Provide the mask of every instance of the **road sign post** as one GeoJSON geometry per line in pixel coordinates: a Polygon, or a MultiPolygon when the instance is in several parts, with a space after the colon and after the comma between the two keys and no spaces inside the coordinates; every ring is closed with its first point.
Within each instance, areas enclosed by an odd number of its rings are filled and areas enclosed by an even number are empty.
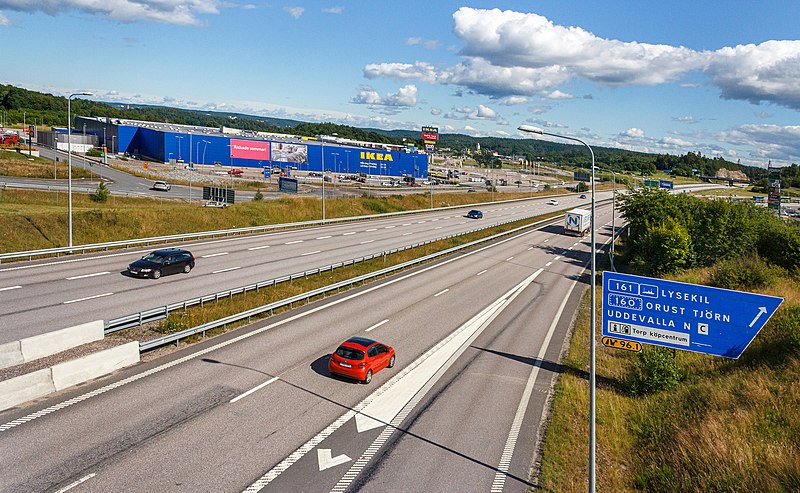
{"type": "Polygon", "coordinates": [[[611,338],[661,346],[732,358],[738,358],[777,309],[784,298],[618,273],[607,271],[603,273],[603,312],[602,335],[611,338]]]}

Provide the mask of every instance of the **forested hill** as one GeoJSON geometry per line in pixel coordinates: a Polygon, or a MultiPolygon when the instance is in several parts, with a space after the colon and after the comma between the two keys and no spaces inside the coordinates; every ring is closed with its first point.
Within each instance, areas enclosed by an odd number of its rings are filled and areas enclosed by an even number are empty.
{"type": "MultiPolygon", "coordinates": [[[[315,123],[223,112],[203,112],[160,106],[97,102],[75,97],[72,102],[72,115],[101,116],[213,127],[225,126],[256,131],[287,133],[308,136],[337,134],[341,137],[372,142],[402,144],[404,140],[420,146],[420,132],[416,130],[394,130],[364,129],[330,123],[315,123]]],[[[741,170],[752,176],[763,172],[717,158],[708,158],[698,153],[689,152],[683,156],[657,155],[603,147],[593,147],[597,165],[614,170],[650,174],[658,170],[671,169],[676,175],[691,176],[694,169],[703,175],[714,175],[718,169],[741,170]]],[[[549,142],[535,139],[521,139],[488,137],[478,138],[460,134],[440,134],[439,148],[450,148],[454,154],[461,154],[467,149],[475,150],[479,142],[482,150],[506,156],[522,156],[528,159],[588,167],[591,159],[583,146],[549,142]]],[[[22,124],[24,115],[26,122],[53,126],[67,126],[67,98],[0,84],[0,110],[4,111],[8,124],[22,124]]]]}

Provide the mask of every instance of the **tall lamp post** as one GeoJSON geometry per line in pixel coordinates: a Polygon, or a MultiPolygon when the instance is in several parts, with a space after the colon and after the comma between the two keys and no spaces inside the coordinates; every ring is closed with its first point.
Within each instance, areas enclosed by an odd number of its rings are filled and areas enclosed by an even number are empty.
{"type": "Polygon", "coordinates": [[[202,164],[205,165],[205,155],[207,147],[207,144],[211,142],[207,140],[206,140],[201,141],[204,143],[204,149],[202,157],[202,164]]]}
{"type": "Polygon", "coordinates": [[[596,216],[595,179],[595,158],[592,148],[584,141],[574,137],[546,132],[543,129],[527,125],[520,125],[517,130],[538,135],[545,135],[578,142],[582,144],[588,148],[591,156],[591,177],[592,183],[591,216],[591,278],[590,291],[591,318],[590,327],[591,332],[590,339],[590,421],[589,454],[589,493],[595,493],[595,452],[596,446],[595,435],[595,395],[596,377],[595,360],[596,344],[595,340],[596,330],[596,302],[595,298],[596,268],[595,220],[596,216]]]}
{"type": "Polygon", "coordinates": [[[320,135],[321,145],[321,155],[322,189],[322,221],[324,222],[326,218],[325,215],[325,181],[326,173],[325,175],[324,152],[324,137],[320,135]]]}
{"type": "Polygon", "coordinates": [[[93,93],[87,92],[72,93],[68,97],[68,165],[68,235],[69,247],[73,248],[73,232],[72,209],[72,194],[71,171],[72,156],[71,151],[71,128],[72,124],[71,117],[71,101],[74,96],[93,96],[93,93]]]}

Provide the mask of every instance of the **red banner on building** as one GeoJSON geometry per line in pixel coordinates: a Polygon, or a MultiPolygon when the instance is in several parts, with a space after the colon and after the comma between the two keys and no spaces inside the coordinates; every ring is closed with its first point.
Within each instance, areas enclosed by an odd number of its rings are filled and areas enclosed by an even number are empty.
{"type": "Polygon", "coordinates": [[[242,159],[268,161],[270,160],[270,142],[264,141],[243,140],[231,139],[230,142],[230,157],[236,159],[242,159]]]}
{"type": "Polygon", "coordinates": [[[437,141],[438,139],[438,134],[436,133],[422,132],[422,139],[424,140],[437,141]]]}

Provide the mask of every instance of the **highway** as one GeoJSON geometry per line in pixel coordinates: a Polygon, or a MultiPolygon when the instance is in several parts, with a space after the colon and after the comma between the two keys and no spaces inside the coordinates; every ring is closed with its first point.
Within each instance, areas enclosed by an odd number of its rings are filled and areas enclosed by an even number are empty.
{"type": "MultiPolygon", "coordinates": [[[[565,370],[557,363],[570,323],[588,278],[582,275],[590,247],[586,239],[562,235],[559,225],[520,234],[281,314],[236,331],[0,414],[0,476],[6,491],[236,491],[492,491],[527,492],[546,401],[557,373],[565,370]],[[398,356],[396,367],[378,372],[368,386],[328,376],[326,358],[341,341],[356,335],[375,338],[393,346],[398,356]]],[[[608,240],[610,207],[598,208],[598,244],[608,240]]]]}
{"type": "MultiPolygon", "coordinates": [[[[163,277],[159,280],[131,278],[124,274],[127,265],[155,248],[150,247],[0,265],[0,339],[1,343],[94,320],[106,320],[187,299],[303,271],[362,256],[499,223],[586,204],[578,195],[560,197],[558,206],[547,205],[545,198],[480,206],[485,215],[481,221],[463,218],[469,208],[429,212],[326,226],[191,242],[176,245],[190,250],[196,256],[196,268],[190,273],[163,277]]],[[[598,199],[610,196],[610,192],[598,193],[598,199]]]]}

